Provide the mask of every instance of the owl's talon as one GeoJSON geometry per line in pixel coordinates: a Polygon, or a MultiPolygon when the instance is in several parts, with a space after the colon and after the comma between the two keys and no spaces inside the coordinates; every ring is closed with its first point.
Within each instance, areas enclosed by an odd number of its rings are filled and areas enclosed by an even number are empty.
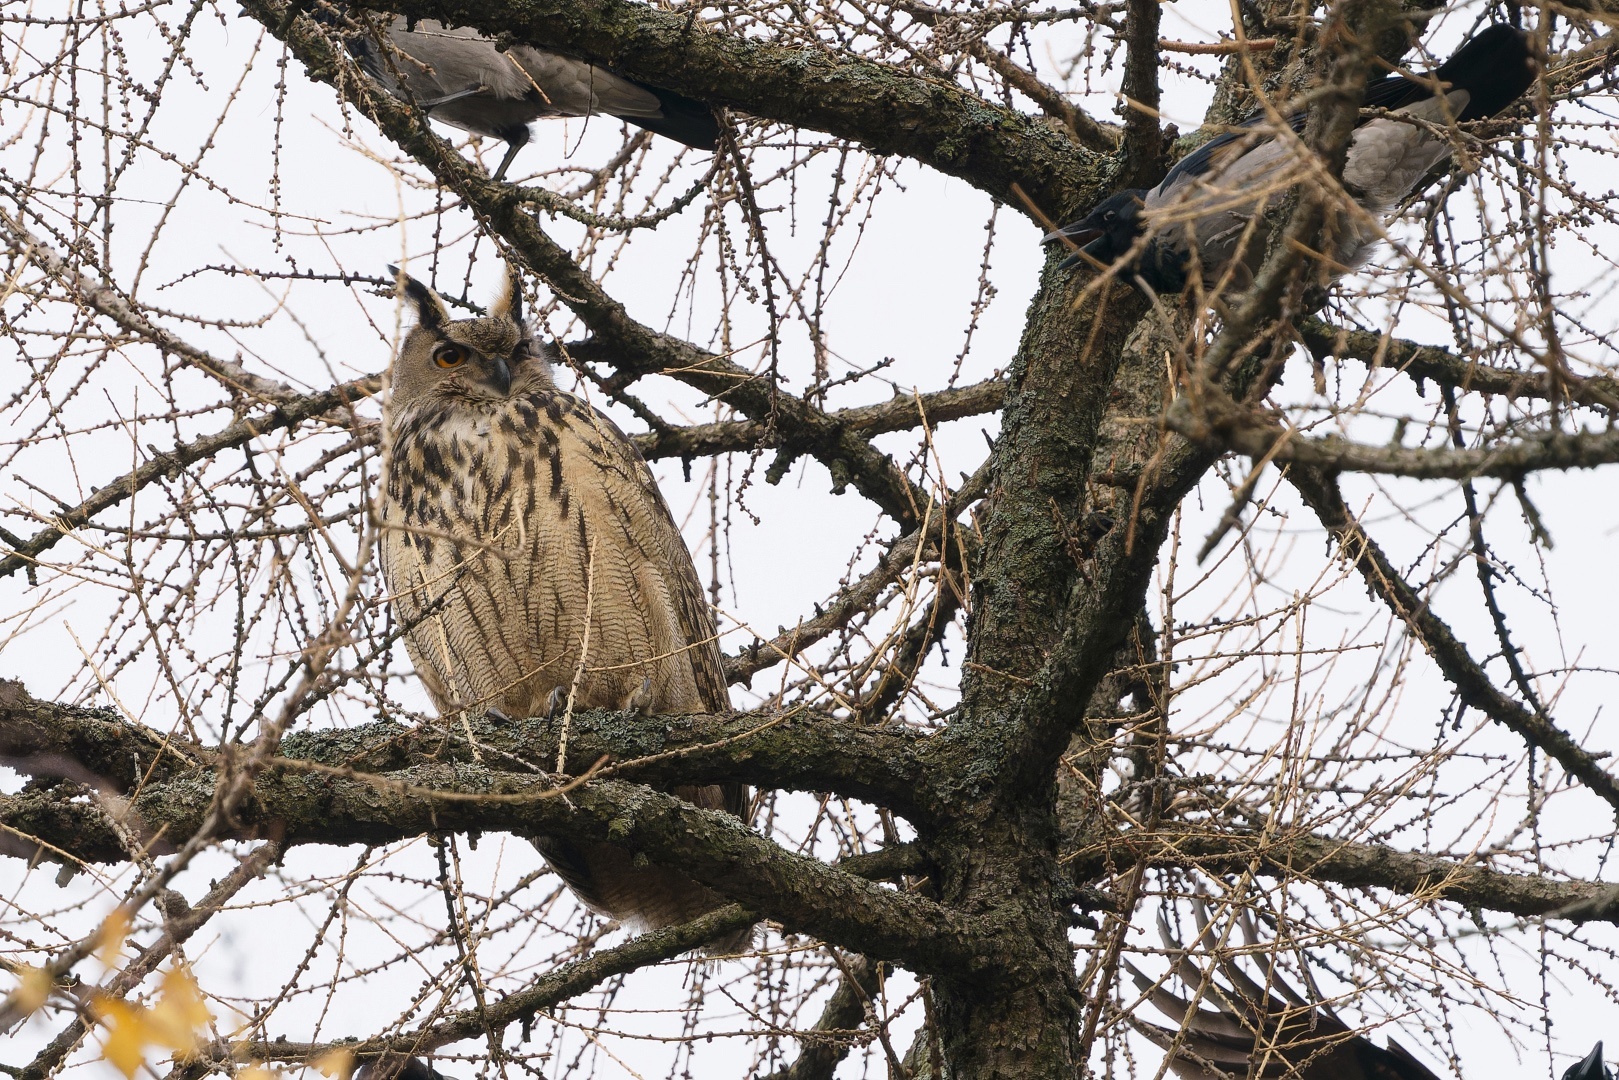
{"type": "Polygon", "coordinates": [[[485,710],[485,717],[492,722],[499,724],[507,724],[511,722],[511,718],[500,709],[491,707],[485,710]]]}
{"type": "Polygon", "coordinates": [[[556,686],[548,696],[544,715],[548,719],[555,718],[563,702],[563,694],[562,687],[556,686]]]}

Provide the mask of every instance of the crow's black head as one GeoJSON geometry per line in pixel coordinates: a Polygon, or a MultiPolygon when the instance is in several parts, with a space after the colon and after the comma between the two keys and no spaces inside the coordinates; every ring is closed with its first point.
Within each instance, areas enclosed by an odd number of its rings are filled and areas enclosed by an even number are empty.
{"type": "Polygon", "coordinates": [[[1105,265],[1118,265],[1124,280],[1145,282],[1157,294],[1181,293],[1187,283],[1187,253],[1167,247],[1150,238],[1127,264],[1120,263],[1141,240],[1148,228],[1144,216],[1146,190],[1126,189],[1103,201],[1086,217],[1048,235],[1044,241],[1050,243],[1061,239],[1081,246],[1080,251],[1067,257],[1060,265],[1066,269],[1090,259],[1105,265]]]}
{"type": "MultiPolygon", "coordinates": [[[[1065,226],[1045,239],[1049,242],[1062,238],[1081,245],[1083,253],[1105,264],[1111,264],[1124,255],[1144,231],[1144,224],[1141,219],[1145,191],[1141,189],[1127,189],[1112,196],[1097,205],[1087,217],[1065,226]]],[[[1081,261],[1077,253],[1064,260],[1063,267],[1071,266],[1081,261]]]]}

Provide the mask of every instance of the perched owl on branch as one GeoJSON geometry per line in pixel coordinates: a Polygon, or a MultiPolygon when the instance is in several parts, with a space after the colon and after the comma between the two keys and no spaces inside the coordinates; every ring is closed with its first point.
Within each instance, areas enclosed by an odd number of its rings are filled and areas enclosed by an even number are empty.
{"type": "MultiPolygon", "coordinates": [[[[553,383],[550,352],[535,343],[522,317],[520,292],[511,276],[486,317],[451,321],[440,299],[423,284],[400,274],[401,286],[417,317],[394,362],[384,422],[385,474],[381,506],[381,565],[412,661],[439,711],[523,717],[597,708],[662,715],[724,711],[729,705],[716,631],[688,550],[650,471],[632,443],[608,418],[553,383]]],[[[640,930],[681,923],[720,906],[721,898],[677,871],[633,862],[631,853],[611,845],[530,838],[584,904],[640,930]]],[[[701,807],[745,817],[749,793],[743,785],[677,786],[672,793],[701,807]]],[[[715,946],[723,951],[747,944],[748,931],[715,946]]]]}

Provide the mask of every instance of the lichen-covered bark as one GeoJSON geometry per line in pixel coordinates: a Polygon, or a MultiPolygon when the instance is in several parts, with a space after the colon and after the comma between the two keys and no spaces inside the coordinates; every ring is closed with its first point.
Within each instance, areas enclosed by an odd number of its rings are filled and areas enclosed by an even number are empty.
{"type": "Polygon", "coordinates": [[[923,840],[939,871],[940,892],[946,903],[973,912],[998,912],[1013,938],[1027,943],[995,987],[943,977],[934,981],[936,1009],[954,1076],[1072,1076],[1080,1068],[1080,999],[1067,934],[1067,884],[1059,867],[1054,774],[1058,753],[1081,718],[1089,694],[1072,675],[1068,641],[1075,602],[1086,568],[1079,540],[1092,455],[1126,336],[1143,307],[1137,295],[1118,289],[1075,309],[1073,276],[1049,268],[1029,315],[1018,357],[1013,365],[981,558],[976,569],[963,704],[958,718],[940,741],[949,751],[949,801],[957,812],[923,840]]]}

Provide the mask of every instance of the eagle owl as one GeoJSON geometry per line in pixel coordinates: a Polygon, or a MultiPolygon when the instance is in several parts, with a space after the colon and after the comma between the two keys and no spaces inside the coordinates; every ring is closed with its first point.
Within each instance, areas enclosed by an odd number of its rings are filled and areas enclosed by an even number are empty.
{"type": "MultiPolygon", "coordinates": [[[[401,274],[403,291],[418,316],[394,363],[384,422],[381,567],[415,667],[439,711],[524,717],[552,713],[571,698],[573,709],[632,709],[659,715],[724,711],[729,704],[715,628],[687,548],[652,475],[635,447],[608,418],[553,383],[548,352],[536,344],[522,318],[520,294],[511,276],[487,317],[451,321],[440,299],[426,286],[401,274]]],[[[617,846],[530,837],[550,864],[586,905],[640,930],[685,922],[722,904],[721,898],[677,871],[641,864],[617,846]]],[[[699,806],[745,817],[749,792],[741,784],[675,787],[674,794],[699,806]]],[[[747,932],[718,945],[721,950],[746,944],[747,932]]]]}

